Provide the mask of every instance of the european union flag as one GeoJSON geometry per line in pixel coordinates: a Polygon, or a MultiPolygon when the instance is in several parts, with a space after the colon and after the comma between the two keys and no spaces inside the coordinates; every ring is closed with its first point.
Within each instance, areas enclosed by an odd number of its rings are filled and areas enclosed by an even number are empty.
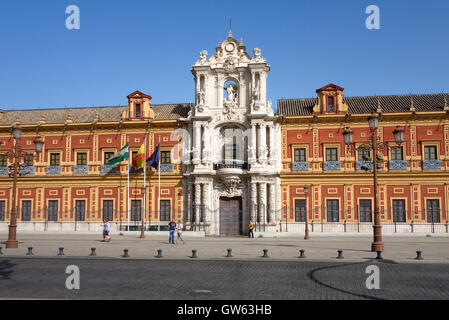
{"type": "Polygon", "coordinates": [[[149,167],[154,167],[155,169],[159,169],[158,168],[160,157],[160,143],[159,143],[152,155],[146,160],[146,164],[147,163],[149,167]]]}

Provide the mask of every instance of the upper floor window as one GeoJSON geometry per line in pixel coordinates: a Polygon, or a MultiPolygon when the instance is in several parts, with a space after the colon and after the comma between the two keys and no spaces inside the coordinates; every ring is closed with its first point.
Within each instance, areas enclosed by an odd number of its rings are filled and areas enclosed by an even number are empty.
{"type": "Polygon", "coordinates": [[[0,155],[0,167],[6,167],[7,165],[7,156],[5,155],[0,155]]]}
{"type": "Polygon", "coordinates": [[[135,118],[140,118],[141,116],[141,104],[139,103],[140,104],[136,104],[135,107],[135,118]]]}
{"type": "Polygon", "coordinates": [[[437,147],[435,146],[425,146],[424,149],[424,159],[427,160],[437,160],[437,147]]]}
{"type": "Polygon", "coordinates": [[[29,166],[33,166],[33,161],[34,159],[32,154],[27,154],[29,155],[25,155],[24,158],[24,164],[28,165],[29,166]]]}
{"type": "Polygon", "coordinates": [[[393,147],[391,150],[391,160],[403,160],[403,147],[397,146],[399,147],[393,147]]]}
{"type": "Polygon", "coordinates": [[[104,155],[104,164],[108,164],[109,159],[114,155],[114,152],[105,152],[104,155]]]}
{"type": "Polygon", "coordinates": [[[161,163],[171,163],[171,151],[161,151],[161,163]]]}
{"type": "Polygon", "coordinates": [[[294,162],[306,162],[306,149],[304,148],[295,148],[294,151],[294,162]]]}
{"type": "Polygon", "coordinates": [[[59,166],[60,164],[60,154],[58,153],[51,153],[50,156],[50,166],[59,166]]]}
{"type": "Polygon", "coordinates": [[[370,159],[370,151],[365,149],[358,149],[358,161],[369,161],[370,159]]]}
{"type": "Polygon", "coordinates": [[[87,165],[87,153],[77,153],[77,165],[87,165]]]}
{"type": "Polygon", "coordinates": [[[326,160],[324,161],[338,161],[338,148],[326,148],[326,160]]]}
{"type": "Polygon", "coordinates": [[[235,160],[237,157],[237,144],[233,143],[235,144],[225,144],[225,160],[235,160]]]}
{"type": "Polygon", "coordinates": [[[332,96],[328,96],[328,112],[333,112],[335,111],[334,104],[334,97],[332,96]]]}

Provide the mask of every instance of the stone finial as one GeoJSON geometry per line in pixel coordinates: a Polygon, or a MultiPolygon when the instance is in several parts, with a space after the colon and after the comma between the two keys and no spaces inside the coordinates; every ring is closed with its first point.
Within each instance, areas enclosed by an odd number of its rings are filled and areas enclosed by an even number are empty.
{"type": "Polygon", "coordinates": [[[377,108],[376,112],[378,113],[382,113],[382,109],[380,101],[380,99],[381,98],[377,97],[377,108]]]}
{"type": "Polygon", "coordinates": [[[233,38],[233,34],[231,29],[229,29],[228,36],[228,38],[233,38]]]}
{"type": "Polygon", "coordinates": [[[444,96],[444,109],[445,111],[449,111],[449,107],[447,103],[447,98],[445,94],[444,96]]]}
{"type": "Polygon", "coordinates": [[[416,109],[414,105],[413,97],[411,95],[410,99],[411,98],[410,110],[411,112],[415,112],[416,110],[416,109]]]}
{"type": "Polygon", "coordinates": [[[240,41],[239,46],[243,47],[244,45],[243,38],[241,38],[240,41]]]}

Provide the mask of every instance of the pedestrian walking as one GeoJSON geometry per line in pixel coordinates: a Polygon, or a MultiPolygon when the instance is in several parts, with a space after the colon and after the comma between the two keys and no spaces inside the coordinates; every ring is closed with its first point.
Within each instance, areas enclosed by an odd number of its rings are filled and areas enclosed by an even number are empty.
{"type": "Polygon", "coordinates": [[[179,219],[178,222],[176,226],[177,236],[176,245],[180,239],[185,245],[185,242],[182,237],[183,225],[181,221],[179,219]]]}
{"type": "Polygon", "coordinates": [[[169,229],[169,243],[175,244],[174,243],[174,236],[176,228],[176,222],[175,224],[174,219],[172,219],[169,223],[168,225],[169,229]]]}
{"type": "Polygon", "coordinates": [[[103,242],[109,242],[111,240],[110,233],[110,225],[108,221],[108,220],[105,219],[104,222],[103,238],[103,242]]]}
{"type": "Polygon", "coordinates": [[[250,238],[254,238],[254,232],[253,234],[254,225],[252,221],[253,220],[250,220],[249,225],[249,236],[250,238]]]}

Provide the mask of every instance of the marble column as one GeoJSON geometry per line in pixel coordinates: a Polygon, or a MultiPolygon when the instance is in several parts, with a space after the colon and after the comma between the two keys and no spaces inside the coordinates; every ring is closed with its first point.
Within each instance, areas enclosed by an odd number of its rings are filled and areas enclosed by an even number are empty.
{"type": "Polygon", "coordinates": [[[195,220],[195,225],[199,225],[200,220],[201,196],[201,184],[199,183],[195,183],[195,197],[194,202],[195,220]]]}
{"type": "Polygon", "coordinates": [[[250,159],[252,163],[256,162],[257,144],[256,129],[256,125],[254,122],[252,125],[251,123],[251,128],[250,151],[250,159]]]}
{"type": "Polygon", "coordinates": [[[271,224],[275,222],[275,209],[276,211],[275,204],[275,184],[274,182],[268,184],[269,189],[268,194],[269,205],[268,208],[268,222],[271,224]]]}
{"type": "Polygon", "coordinates": [[[190,183],[187,179],[187,210],[186,223],[187,221],[190,225],[192,222],[193,213],[192,210],[192,183],[190,183]]]}
{"type": "Polygon", "coordinates": [[[259,204],[260,223],[265,224],[267,223],[267,214],[266,216],[267,208],[267,184],[264,182],[263,182],[259,184],[259,197],[260,195],[259,204]]]}
{"type": "Polygon", "coordinates": [[[253,182],[251,184],[251,197],[250,195],[251,201],[250,209],[251,211],[251,215],[250,219],[254,220],[253,221],[253,222],[257,221],[257,183],[253,182]]]}
{"type": "Polygon", "coordinates": [[[207,183],[203,183],[202,185],[203,197],[202,195],[203,200],[201,208],[202,210],[202,222],[207,223],[205,222],[210,222],[209,215],[210,210],[209,199],[209,184],[207,183]]]}
{"type": "Polygon", "coordinates": [[[197,123],[194,123],[194,158],[193,160],[198,163],[201,161],[201,124],[197,123]]]}
{"type": "Polygon", "coordinates": [[[272,161],[275,157],[275,150],[276,146],[274,144],[274,126],[275,125],[271,124],[269,126],[269,160],[272,161]]]}
{"type": "Polygon", "coordinates": [[[259,140],[258,157],[259,163],[264,163],[266,160],[266,124],[264,123],[260,123],[259,126],[259,140]]]}

